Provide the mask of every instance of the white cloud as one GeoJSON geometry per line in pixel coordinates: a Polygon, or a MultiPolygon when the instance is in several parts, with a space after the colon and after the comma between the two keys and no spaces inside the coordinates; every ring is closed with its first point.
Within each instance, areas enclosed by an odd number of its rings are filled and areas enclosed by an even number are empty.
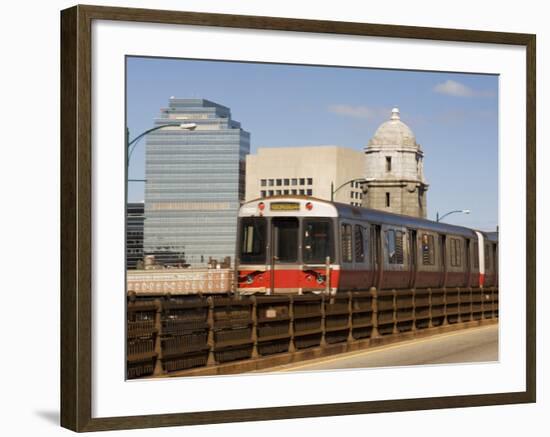
{"type": "Polygon", "coordinates": [[[486,97],[494,95],[491,91],[475,90],[461,83],[452,80],[448,80],[444,82],[439,84],[434,87],[434,91],[438,93],[458,97],[486,97]]]}
{"type": "Polygon", "coordinates": [[[339,115],[349,117],[367,119],[371,119],[390,114],[391,112],[390,110],[381,108],[374,108],[366,106],[360,105],[356,106],[345,104],[335,104],[328,107],[329,112],[339,115]]]}

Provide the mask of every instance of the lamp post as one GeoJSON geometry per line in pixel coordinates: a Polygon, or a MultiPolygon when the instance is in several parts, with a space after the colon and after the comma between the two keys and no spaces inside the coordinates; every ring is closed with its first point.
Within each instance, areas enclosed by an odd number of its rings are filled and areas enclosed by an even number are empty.
{"type": "Polygon", "coordinates": [[[334,188],[334,184],[335,183],[331,182],[331,202],[334,201],[334,194],[339,190],[345,186],[351,183],[355,182],[359,182],[363,183],[377,180],[374,178],[356,178],[348,181],[342,184],[335,189],[334,188]]]}
{"type": "Polygon", "coordinates": [[[439,212],[436,213],[436,222],[439,222],[444,218],[449,215],[456,213],[470,214],[471,211],[467,209],[462,209],[464,210],[454,210],[446,213],[440,217],[439,214],[439,212]]]}
{"type": "MultiPolygon", "coordinates": [[[[127,159],[127,165],[129,168],[130,159],[138,141],[145,136],[150,133],[154,131],[162,129],[168,127],[178,127],[181,129],[190,131],[195,129],[197,127],[196,123],[183,123],[178,125],[174,124],[165,124],[154,127],[145,131],[130,141],[129,138],[129,130],[130,129],[126,128],[126,137],[127,159]]],[[[131,181],[136,181],[135,179],[131,181]]]]}

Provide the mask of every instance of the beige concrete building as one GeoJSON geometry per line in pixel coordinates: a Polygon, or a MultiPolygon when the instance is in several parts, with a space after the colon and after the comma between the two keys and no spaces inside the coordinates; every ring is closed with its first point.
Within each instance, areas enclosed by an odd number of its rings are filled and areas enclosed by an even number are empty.
{"type": "Polygon", "coordinates": [[[351,180],[365,178],[365,172],[364,152],[348,148],[336,146],[305,146],[301,147],[281,147],[259,148],[256,154],[246,155],[246,174],[245,197],[246,201],[262,197],[267,197],[279,195],[305,195],[327,200],[331,200],[331,183],[334,190],[334,201],[360,206],[362,199],[362,190],[360,182],[345,183],[351,180]]]}
{"type": "Polygon", "coordinates": [[[420,145],[416,143],[415,135],[407,125],[400,120],[399,108],[393,108],[390,120],[385,122],[378,128],[373,137],[365,148],[365,168],[364,173],[373,178],[364,184],[364,190],[362,205],[366,207],[401,214],[426,218],[427,214],[427,203],[426,194],[428,187],[423,171],[423,154],[420,145]]]}

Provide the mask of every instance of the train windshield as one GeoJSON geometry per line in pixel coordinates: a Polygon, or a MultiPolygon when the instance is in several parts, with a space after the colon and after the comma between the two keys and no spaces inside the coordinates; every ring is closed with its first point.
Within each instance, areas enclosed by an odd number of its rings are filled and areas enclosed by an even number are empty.
{"type": "Polygon", "coordinates": [[[331,262],[334,262],[334,246],[331,220],[326,219],[309,219],[304,220],[303,229],[303,261],[306,263],[317,264],[326,263],[326,257],[330,257],[331,262]]]}
{"type": "Polygon", "coordinates": [[[241,219],[240,263],[257,263],[264,264],[266,260],[266,239],[267,235],[266,231],[267,227],[265,218],[253,217],[250,217],[241,219]]]}

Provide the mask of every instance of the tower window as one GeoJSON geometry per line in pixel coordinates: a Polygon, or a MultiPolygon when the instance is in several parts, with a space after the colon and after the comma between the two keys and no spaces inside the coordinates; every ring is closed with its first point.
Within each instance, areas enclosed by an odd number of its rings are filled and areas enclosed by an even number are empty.
{"type": "Polygon", "coordinates": [[[388,192],[386,192],[386,207],[390,207],[390,193],[388,192]]]}
{"type": "Polygon", "coordinates": [[[391,164],[392,158],[390,157],[386,157],[386,171],[389,172],[391,171],[391,164]]]}

